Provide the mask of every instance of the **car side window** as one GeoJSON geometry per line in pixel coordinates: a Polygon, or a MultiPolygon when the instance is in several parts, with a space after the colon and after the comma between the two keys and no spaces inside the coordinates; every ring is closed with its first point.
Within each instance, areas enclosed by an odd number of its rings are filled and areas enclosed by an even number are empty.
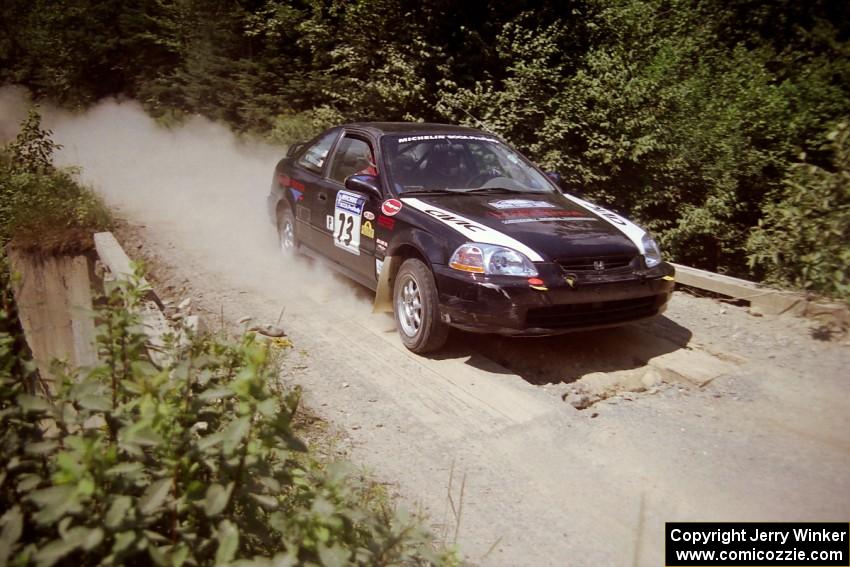
{"type": "Polygon", "coordinates": [[[323,136],[312,145],[304,151],[302,155],[298,158],[297,163],[307,169],[316,173],[321,173],[324,163],[336,137],[338,131],[333,131],[323,136]]]}
{"type": "Polygon", "coordinates": [[[378,173],[372,148],[366,141],[346,135],[338,146],[333,159],[330,178],[341,183],[350,175],[357,174],[377,175],[378,173]]]}

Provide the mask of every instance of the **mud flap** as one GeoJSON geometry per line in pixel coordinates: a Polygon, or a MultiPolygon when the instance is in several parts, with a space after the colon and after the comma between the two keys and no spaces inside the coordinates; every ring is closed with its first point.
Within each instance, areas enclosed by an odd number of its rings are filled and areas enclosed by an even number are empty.
{"type": "Polygon", "coordinates": [[[385,256],[380,276],[378,282],[372,313],[393,313],[393,287],[394,277],[398,269],[401,259],[399,256],[385,256]]]}

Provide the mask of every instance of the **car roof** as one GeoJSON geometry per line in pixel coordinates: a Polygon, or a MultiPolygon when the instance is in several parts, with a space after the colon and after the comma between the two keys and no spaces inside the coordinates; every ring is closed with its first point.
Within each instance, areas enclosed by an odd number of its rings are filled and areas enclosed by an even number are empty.
{"type": "Polygon", "coordinates": [[[478,129],[462,126],[446,124],[432,123],[408,122],[357,122],[343,125],[342,128],[366,130],[378,136],[389,134],[434,134],[445,133],[486,135],[496,137],[496,136],[478,129]]]}

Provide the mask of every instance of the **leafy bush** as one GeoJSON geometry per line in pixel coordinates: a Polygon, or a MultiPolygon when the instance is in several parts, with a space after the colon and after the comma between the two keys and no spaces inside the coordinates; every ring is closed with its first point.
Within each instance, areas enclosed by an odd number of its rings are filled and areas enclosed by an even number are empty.
{"type": "Polygon", "coordinates": [[[23,248],[35,248],[47,252],[80,251],[91,247],[91,233],[110,226],[110,214],[102,201],[91,191],[79,185],[73,177],[73,171],[55,169],[52,164],[52,154],[59,146],[50,139],[51,131],[42,129],[38,112],[32,109],[23,123],[16,140],[0,151],[0,246],[4,246],[14,236],[18,245],[23,248]]]}
{"type": "Polygon", "coordinates": [[[451,558],[435,553],[426,534],[414,523],[392,513],[383,502],[367,497],[367,488],[355,483],[338,464],[323,468],[310,459],[292,426],[300,392],[275,388],[276,375],[270,346],[247,334],[238,344],[228,344],[206,337],[169,341],[170,364],[160,370],[147,361],[138,317],[132,314],[146,292],[135,282],[106,282],[106,295],[97,313],[100,365],[90,369],[64,369],[58,390],[48,399],[25,392],[20,382],[6,370],[11,356],[6,335],[0,334],[0,505],[0,564],[49,566],[59,562],[82,565],[155,564],[159,565],[252,564],[274,564],[369,565],[419,565],[451,563],[451,558]]]}
{"type": "Polygon", "coordinates": [[[805,162],[793,165],[782,187],[773,194],[764,207],[764,217],[747,242],[751,265],[763,270],[768,280],[778,284],[788,284],[850,300],[850,276],[847,269],[850,263],[850,166],[850,124],[845,120],[827,135],[833,158],[827,168],[805,162]]]}

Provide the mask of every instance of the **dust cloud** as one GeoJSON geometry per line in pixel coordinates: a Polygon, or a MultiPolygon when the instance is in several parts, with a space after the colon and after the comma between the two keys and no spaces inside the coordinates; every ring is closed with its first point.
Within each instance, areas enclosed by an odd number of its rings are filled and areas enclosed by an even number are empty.
{"type": "MultiPolygon", "coordinates": [[[[319,303],[341,298],[365,304],[368,300],[364,293],[323,268],[303,259],[284,260],[279,252],[276,231],[267,214],[266,203],[275,164],[284,154],[286,149],[236,136],[225,126],[197,116],[177,127],[167,129],[154,122],[135,101],[105,100],[84,113],[72,113],[45,106],[40,107],[44,127],[53,130],[53,140],[63,146],[55,157],[55,165],[79,167],[79,179],[100,194],[109,206],[134,223],[140,223],[156,234],[157,244],[178,248],[185,260],[239,288],[261,292],[289,302],[303,293],[319,303]]],[[[0,141],[13,138],[30,104],[25,90],[8,87],[0,90],[0,141]]]]}

